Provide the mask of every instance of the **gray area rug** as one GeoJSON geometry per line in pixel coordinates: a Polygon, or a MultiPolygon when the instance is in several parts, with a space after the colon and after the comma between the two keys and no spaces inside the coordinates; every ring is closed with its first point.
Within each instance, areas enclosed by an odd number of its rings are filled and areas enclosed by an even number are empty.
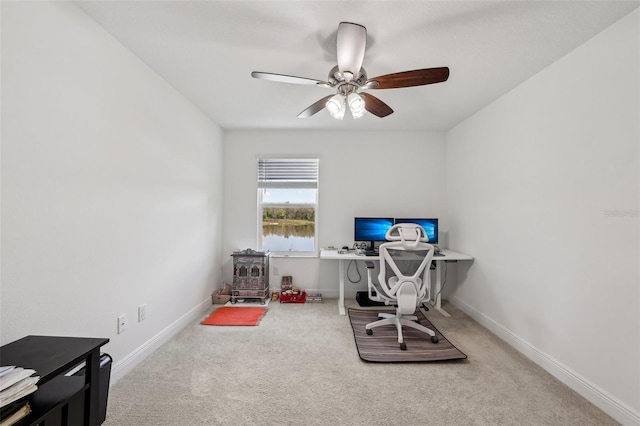
{"type": "Polygon", "coordinates": [[[401,350],[398,343],[397,328],[391,325],[375,328],[372,335],[367,335],[365,329],[366,324],[377,321],[379,312],[394,313],[393,309],[362,310],[349,308],[348,312],[358,352],[361,359],[365,361],[386,363],[403,362],[427,362],[451,360],[466,359],[466,355],[449,342],[433,325],[420,310],[417,310],[416,315],[420,324],[429,328],[436,332],[439,342],[434,344],[426,334],[408,327],[403,327],[403,336],[408,350],[401,350]]]}

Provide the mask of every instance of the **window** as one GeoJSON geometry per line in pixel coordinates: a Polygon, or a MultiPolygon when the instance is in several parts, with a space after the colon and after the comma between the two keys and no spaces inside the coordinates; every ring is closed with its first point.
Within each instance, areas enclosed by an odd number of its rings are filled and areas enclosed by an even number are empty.
{"type": "Polygon", "coordinates": [[[258,162],[258,249],[264,251],[268,250],[273,253],[310,255],[317,253],[316,224],[319,160],[315,158],[285,158],[281,159],[267,158],[260,158],[258,162]]]}

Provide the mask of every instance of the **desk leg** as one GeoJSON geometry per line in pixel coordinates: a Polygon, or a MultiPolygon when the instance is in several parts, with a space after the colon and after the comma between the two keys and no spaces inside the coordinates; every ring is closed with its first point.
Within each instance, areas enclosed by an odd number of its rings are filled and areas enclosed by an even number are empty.
{"type": "Polygon", "coordinates": [[[346,315],[345,307],[344,302],[344,264],[345,260],[339,260],[339,295],[338,306],[340,315],[346,315]]]}
{"type": "Polygon", "coordinates": [[[450,317],[450,314],[445,311],[441,306],[441,301],[442,279],[442,269],[445,262],[441,260],[435,261],[436,267],[436,275],[435,296],[432,302],[434,308],[444,315],[446,317],[450,317]]]}
{"type": "Polygon", "coordinates": [[[89,385],[87,391],[85,391],[85,399],[84,422],[85,425],[96,426],[100,424],[99,419],[99,405],[100,401],[99,396],[99,379],[100,357],[100,352],[99,348],[97,348],[90,352],[86,358],[85,375],[85,383],[89,385]]]}

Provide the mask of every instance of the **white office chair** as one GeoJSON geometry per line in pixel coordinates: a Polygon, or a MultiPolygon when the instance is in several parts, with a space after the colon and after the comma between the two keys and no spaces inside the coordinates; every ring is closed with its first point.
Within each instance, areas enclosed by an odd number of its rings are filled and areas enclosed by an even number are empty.
{"type": "Polygon", "coordinates": [[[386,238],[389,242],[381,244],[379,248],[380,264],[380,271],[377,284],[372,279],[373,262],[367,262],[368,288],[368,297],[373,300],[396,306],[396,314],[380,313],[379,320],[366,325],[366,333],[372,336],[374,328],[387,325],[395,325],[398,333],[398,341],[401,350],[406,350],[402,330],[403,325],[413,328],[429,335],[433,343],[437,343],[438,339],[434,331],[418,323],[417,318],[414,314],[419,304],[430,299],[430,268],[434,252],[434,246],[427,243],[428,239],[426,232],[420,225],[404,223],[395,225],[387,231],[386,238]]]}

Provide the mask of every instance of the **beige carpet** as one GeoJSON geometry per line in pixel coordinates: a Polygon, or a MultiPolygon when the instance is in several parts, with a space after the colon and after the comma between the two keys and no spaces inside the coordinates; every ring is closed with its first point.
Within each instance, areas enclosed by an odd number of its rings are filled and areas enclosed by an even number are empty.
{"type": "Polygon", "coordinates": [[[348,316],[338,316],[336,299],[317,304],[271,304],[259,327],[205,327],[195,322],[153,354],[110,389],[106,426],[127,425],[475,425],[612,425],[616,422],[451,305],[445,307],[453,316],[447,319],[433,310],[428,313],[429,320],[470,359],[455,362],[386,364],[363,362],[358,356],[348,316]]]}

